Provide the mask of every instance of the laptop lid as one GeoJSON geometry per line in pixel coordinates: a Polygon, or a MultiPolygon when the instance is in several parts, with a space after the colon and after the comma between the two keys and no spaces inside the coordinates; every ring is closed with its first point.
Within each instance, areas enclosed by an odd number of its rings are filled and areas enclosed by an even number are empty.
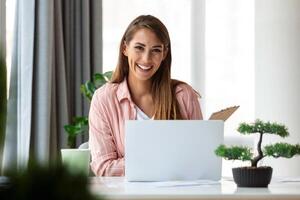
{"type": "Polygon", "coordinates": [[[223,142],[224,122],[220,120],[133,120],[131,121],[125,121],[125,176],[128,181],[159,181],[182,180],[193,180],[200,179],[221,180],[222,160],[214,154],[214,150],[223,142]]]}

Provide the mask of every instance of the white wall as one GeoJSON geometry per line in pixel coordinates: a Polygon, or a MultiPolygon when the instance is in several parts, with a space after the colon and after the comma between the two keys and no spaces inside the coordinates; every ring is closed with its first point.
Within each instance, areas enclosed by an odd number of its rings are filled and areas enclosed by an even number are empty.
{"type": "MultiPolygon", "coordinates": [[[[241,107],[225,122],[224,131],[225,140],[224,143],[228,145],[242,145],[253,146],[253,138],[250,136],[244,136],[238,133],[236,129],[241,122],[254,120],[254,26],[254,10],[255,0],[207,0],[202,4],[203,12],[199,3],[191,7],[195,10],[192,19],[197,18],[201,18],[201,14],[204,14],[203,21],[204,27],[201,27],[201,23],[192,31],[196,31],[195,36],[192,38],[194,42],[193,51],[195,54],[193,59],[198,59],[198,63],[192,63],[192,72],[196,72],[195,77],[202,80],[198,82],[203,89],[199,90],[203,96],[201,102],[205,104],[202,107],[204,111],[204,118],[207,119],[212,113],[230,106],[237,105],[241,107]],[[200,42],[201,30],[205,31],[203,46],[200,42]],[[202,46],[205,47],[201,54],[202,46]]],[[[222,176],[232,176],[232,167],[244,166],[250,164],[248,162],[242,163],[243,162],[223,160],[223,165],[222,176]]]]}
{"type": "MultiPolygon", "coordinates": [[[[288,126],[290,133],[290,137],[283,139],[278,136],[265,138],[265,143],[280,141],[285,141],[293,143],[300,143],[300,0],[256,0],[255,5],[255,81],[255,117],[265,120],[274,120],[283,123],[288,126]]],[[[290,159],[265,159],[263,164],[272,164],[274,176],[300,176],[300,157],[290,159]]]]}

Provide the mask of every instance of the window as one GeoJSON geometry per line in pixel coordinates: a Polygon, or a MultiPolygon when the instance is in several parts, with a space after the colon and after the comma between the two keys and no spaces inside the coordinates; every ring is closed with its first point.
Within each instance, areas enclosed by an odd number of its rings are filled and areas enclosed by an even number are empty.
{"type": "MultiPolygon", "coordinates": [[[[205,104],[207,113],[211,113],[219,109],[234,105],[241,105],[235,114],[231,116],[229,120],[225,122],[225,142],[235,144],[243,144],[252,146],[254,139],[250,136],[241,136],[237,133],[236,129],[241,121],[254,121],[254,115],[254,62],[254,0],[243,1],[235,0],[222,1],[216,0],[208,0],[206,5],[205,50],[206,56],[205,73],[205,82],[206,100],[205,104]]],[[[223,161],[223,176],[231,176],[231,168],[233,163],[230,161],[223,161]]],[[[239,165],[241,163],[237,161],[233,164],[239,165]]]]}

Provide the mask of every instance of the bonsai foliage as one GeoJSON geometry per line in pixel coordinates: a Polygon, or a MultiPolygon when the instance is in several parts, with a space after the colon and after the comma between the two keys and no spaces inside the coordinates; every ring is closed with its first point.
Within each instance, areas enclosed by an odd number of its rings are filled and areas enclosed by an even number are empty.
{"type": "MultiPolygon", "coordinates": [[[[74,117],[72,123],[73,124],[65,125],[64,128],[65,130],[68,134],[68,145],[71,149],[76,147],[76,137],[81,134],[84,134],[88,132],[88,117],[86,116],[82,116],[78,117],[74,117]]],[[[92,81],[89,80],[82,84],[80,88],[81,93],[90,101],[91,101],[93,95],[97,88],[99,88],[110,80],[112,75],[112,71],[110,71],[103,73],[104,74],[98,73],[94,74],[93,79],[92,81]]]]}
{"type": "Polygon", "coordinates": [[[277,135],[283,138],[288,136],[289,134],[287,127],[281,124],[268,122],[264,122],[258,119],[252,124],[241,123],[238,128],[238,132],[245,135],[250,134],[259,134],[259,138],[256,150],[258,155],[254,156],[253,151],[251,148],[240,146],[232,146],[228,147],[224,145],[220,145],[215,151],[215,154],[228,160],[234,160],[251,161],[251,167],[257,167],[258,162],[265,157],[268,156],[276,158],[282,157],[287,158],[291,158],[296,155],[300,155],[300,145],[298,144],[294,145],[286,143],[277,143],[269,145],[262,147],[262,142],[264,134],[272,134],[277,135]]]}

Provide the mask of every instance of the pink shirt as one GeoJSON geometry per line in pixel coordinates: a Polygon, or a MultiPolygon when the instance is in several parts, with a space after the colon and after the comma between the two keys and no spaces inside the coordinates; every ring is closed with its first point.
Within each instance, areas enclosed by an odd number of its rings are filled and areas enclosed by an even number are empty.
{"type": "MultiPolygon", "coordinates": [[[[108,83],[95,91],[91,103],[89,115],[89,145],[91,152],[92,159],[91,163],[91,167],[96,176],[124,176],[124,154],[125,156],[124,147],[124,125],[125,120],[136,120],[136,111],[134,102],[131,99],[126,79],[122,83],[118,84],[108,83]]],[[[179,84],[176,89],[176,94],[182,116],[187,119],[202,119],[202,114],[198,100],[198,96],[190,86],[185,84],[179,84]]]]}

